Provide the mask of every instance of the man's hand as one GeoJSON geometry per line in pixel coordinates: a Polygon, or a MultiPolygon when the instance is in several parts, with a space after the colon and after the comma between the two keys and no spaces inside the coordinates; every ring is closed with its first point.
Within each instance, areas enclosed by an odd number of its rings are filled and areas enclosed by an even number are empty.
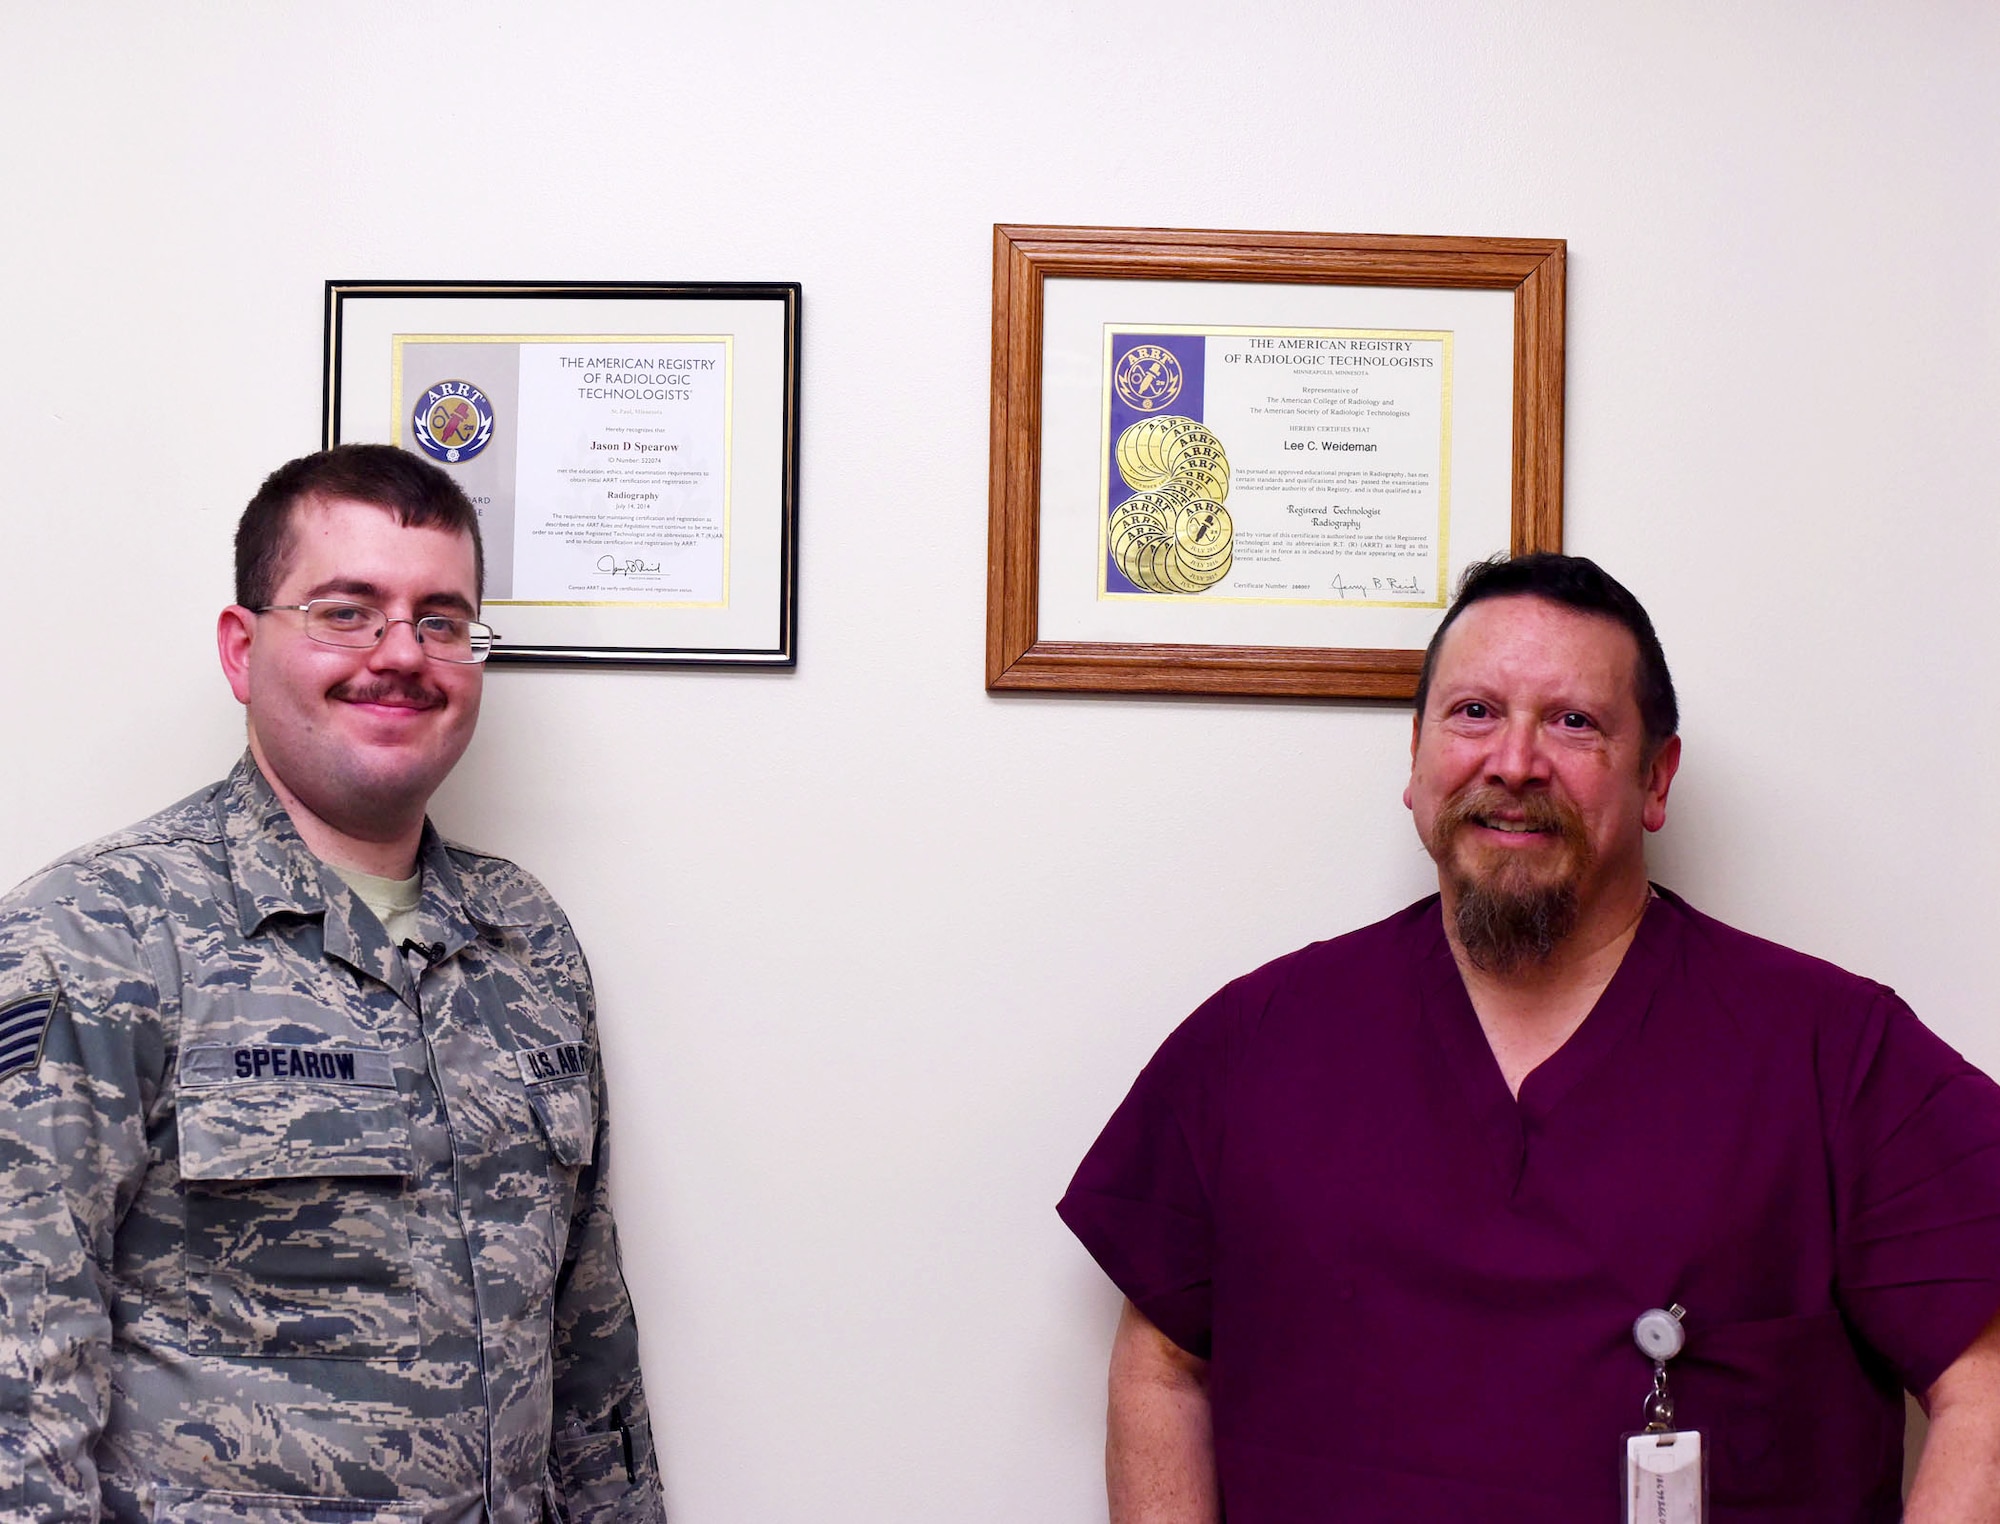
{"type": "Polygon", "coordinates": [[[1220,1514],[1207,1383],[1207,1362],[1182,1350],[1127,1301],[1116,1333],[1110,1366],[1106,1466],[1110,1524],[1218,1524],[1220,1514]]]}
{"type": "Polygon", "coordinates": [[[2000,1315],[1996,1317],[1956,1361],[1936,1381],[1923,1398],[1930,1421],[1929,1433],[1904,1515],[1906,1524],[2000,1524],[2000,1315]]]}

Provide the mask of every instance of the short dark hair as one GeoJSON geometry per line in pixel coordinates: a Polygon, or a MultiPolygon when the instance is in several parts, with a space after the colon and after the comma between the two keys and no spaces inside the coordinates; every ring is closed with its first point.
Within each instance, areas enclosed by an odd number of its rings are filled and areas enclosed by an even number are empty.
{"type": "Polygon", "coordinates": [[[1672,678],[1651,620],[1637,598],[1590,559],[1547,552],[1538,552],[1511,558],[1500,556],[1472,564],[1461,578],[1457,595],[1426,649],[1415,699],[1416,714],[1421,722],[1438,654],[1447,631],[1465,609],[1476,603],[1499,597],[1532,596],[1613,620],[1631,633],[1637,645],[1635,688],[1649,756],[1678,731],[1678,708],[1672,678]]]}
{"type": "Polygon", "coordinates": [[[476,592],[484,593],[484,557],[476,510],[454,478],[410,451],[387,444],[343,444],[292,460],[269,475],[243,511],[235,535],[235,599],[240,606],[259,610],[269,604],[284,576],[294,512],[303,501],[341,498],[371,504],[392,512],[405,527],[434,527],[469,534],[474,548],[476,592]]]}

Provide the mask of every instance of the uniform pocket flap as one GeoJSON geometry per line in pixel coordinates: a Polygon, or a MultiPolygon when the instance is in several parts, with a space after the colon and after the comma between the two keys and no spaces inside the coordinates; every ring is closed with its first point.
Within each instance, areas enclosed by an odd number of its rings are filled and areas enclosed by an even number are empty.
{"type": "Polygon", "coordinates": [[[590,1164],[594,1155],[595,1127],[595,1108],[589,1083],[583,1079],[571,1079],[566,1081],[540,1084],[528,1088],[528,1098],[548,1140],[551,1154],[560,1165],[581,1168],[590,1164]]]}
{"type": "Polygon", "coordinates": [[[177,1090],[180,1171],[183,1179],[221,1181],[311,1177],[412,1176],[414,1167],[409,1120],[385,1053],[372,1053],[366,1067],[387,1077],[388,1087],[300,1075],[240,1084],[205,1084],[190,1076],[184,1059],[177,1090]]]}

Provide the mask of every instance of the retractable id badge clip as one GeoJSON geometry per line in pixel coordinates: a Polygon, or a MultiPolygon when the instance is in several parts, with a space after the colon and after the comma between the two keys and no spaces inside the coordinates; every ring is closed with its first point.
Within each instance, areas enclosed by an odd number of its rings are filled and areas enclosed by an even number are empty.
{"type": "Polygon", "coordinates": [[[1654,1366],[1653,1387],[1643,1401],[1644,1430],[1623,1436],[1623,1470],[1624,1524],[1705,1524],[1707,1517],[1707,1455],[1701,1432],[1675,1428],[1673,1400],[1668,1389],[1667,1364],[1685,1345],[1684,1308],[1677,1303],[1666,1309],[1652,1309],[1642,1314],[1633,1324],[1633,1340],[1654,1366]]]}

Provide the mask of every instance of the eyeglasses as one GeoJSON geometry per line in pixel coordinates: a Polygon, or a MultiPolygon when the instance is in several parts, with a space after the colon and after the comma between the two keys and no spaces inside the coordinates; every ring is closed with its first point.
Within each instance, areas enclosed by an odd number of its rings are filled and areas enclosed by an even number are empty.
{"type": "Polygon", "coordinates": [[[394,624],[409,624],[423,653],[430,659],[461,664],[483,663],[490,654],[498,632],[481,622],[448,615],[431,614],[412,619],[389,619],[379,608],[340,600],[316,599],[300,605],[274,605],[251,610],[259,615],[280,610],[303,614],[303,631],[312,641],[334,647],[369,649],[379,644],[394,624]]]}

